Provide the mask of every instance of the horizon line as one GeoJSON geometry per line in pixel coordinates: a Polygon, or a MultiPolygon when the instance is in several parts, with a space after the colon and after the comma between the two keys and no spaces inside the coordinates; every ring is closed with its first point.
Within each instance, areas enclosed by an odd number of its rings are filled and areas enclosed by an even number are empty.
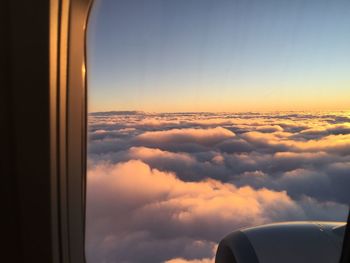
{"type": "Polygon", "coordinates": [[[165,114],[188,113],[186,114],[193,113],[215,113],[219,114],[230,113],[271,113],[290,113],[295,112],[293,113],[298,113],[305,112],[303,113],[312,112],[350,112],[350,109],[340,109],[334,110],[328,109],[324,109],[320,110],[260,110],[242,111],[236,110],[238,111],[156,111],[134,110],[116,110],[94,111],[88,111],[88,114],[105,113],[114,113],[137,114],[165,114]]]}

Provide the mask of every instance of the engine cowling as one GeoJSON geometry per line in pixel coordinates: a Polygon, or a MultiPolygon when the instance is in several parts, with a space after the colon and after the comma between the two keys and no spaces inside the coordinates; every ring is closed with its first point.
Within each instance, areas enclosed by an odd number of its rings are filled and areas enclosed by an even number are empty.
{"type": "Polygon", "coordinates": [[[346,223],[342,222],[288,222],[284,223],[279,223],[243,229],[236,231],[226,236],[219,244],[216,255],[215,263],[310,263],[314,262],[321,263],[337,263],[340,257],[343,239],[346,223]]]}

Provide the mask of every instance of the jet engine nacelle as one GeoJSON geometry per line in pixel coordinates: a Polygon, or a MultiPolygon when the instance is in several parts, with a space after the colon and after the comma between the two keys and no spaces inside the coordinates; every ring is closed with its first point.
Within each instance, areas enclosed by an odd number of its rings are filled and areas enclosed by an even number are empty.
{"type": "Polygon", "coordinates": [[[216,255],[215,263],[311,263],[338,263],[342,248],[342,243],[346,224],[337,222],[288,222],[286,223],[279,223],[250,228],[242,229],[234,232],[225,237],[220,243],[216,255]]]}

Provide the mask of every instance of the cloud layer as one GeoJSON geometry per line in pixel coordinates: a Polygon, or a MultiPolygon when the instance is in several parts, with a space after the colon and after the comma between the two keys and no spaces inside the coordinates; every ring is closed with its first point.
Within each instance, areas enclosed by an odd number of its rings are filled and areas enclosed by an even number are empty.
{"type": "Polygon", "coordinates": [[[294,220],[345,220],[350,194],[347,187],[350,183],[350,123],[347,113],[326,113],[222,114],[200,113],[147,114],[140,112],[93,113],[89,119],[89,143],[87,213],[87,262],[132,262],[203,263],[212,262],[216,244],[224,235],[238,228],[272,222],[294,220]]]}

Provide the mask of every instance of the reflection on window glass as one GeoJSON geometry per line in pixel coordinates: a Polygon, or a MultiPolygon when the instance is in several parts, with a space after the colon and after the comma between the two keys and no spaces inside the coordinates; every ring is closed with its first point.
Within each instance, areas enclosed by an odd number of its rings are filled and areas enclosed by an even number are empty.
{"type": "Polygon", "coordinates": [[[326,1],[322,0],[254,0],[250,1],[236,0],[123,0],[104,0],[96,2],[90,17],[87,45],[88,51],[89,120],[86,251],[88,262],[161,262],[174,263],[199,262],[204,263],[213,262],[218,241],[227,234],[239,228],[284,221],[345,221],[348,212],[350,155],[350,2],[343,0],[326,1]]]}

